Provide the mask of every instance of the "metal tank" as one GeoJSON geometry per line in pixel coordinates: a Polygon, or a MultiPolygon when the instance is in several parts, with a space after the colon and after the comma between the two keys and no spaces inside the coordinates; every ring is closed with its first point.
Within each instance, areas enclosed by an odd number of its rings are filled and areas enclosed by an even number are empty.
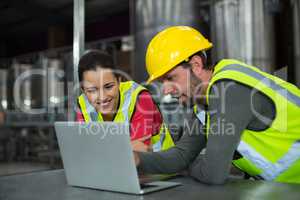
{"type": "Polygon", "coordinates": [[[134,65],[133,74],[135,81],[142,82],[146,80],[148,76],[145,67],[145,55],[147,46],[153,36],[160,31],[168,26],[175,25],[189,25],[201,30],[202,32],[206,32],[203,28],[201,29],[200,23],[204,21],[199,18],[199,10],[197,10],[199,1],[195,0],[151,0],[131,0],[131,26],[132,24],[131,30],[134,35],[135,50],[134,53],[134,65]]]}
{"type": "Polygon", "coordinates": [[[14,62],[12,66],[13,74],[13,92],[12,92],[14,104],[13,102],[13,108],[16,110],[20,110],[24,112],[30,112],[34,103],[34,101],[32,97],[32,83],[30,77],[29,79],[32,68],[32,64],[22,64],[14,62]]]}
{"type": "Polygon", "coordinates": [[[274,17],[268,10],[266,6],[266,1],[260,0],[221,0],[215,2],[212,6],[212,10],[211,17],[213,22],[212,25],[212,31],[214,47],[213,52],[214,61],[225,58],[233,58],[238,59],[252,65],[254,65],[268,72],[272,72],[275,64],[275,56],[274,45],[275,41],[274,36],[274,17]]]}
{"type": "Polygon", "coordinates": [[[48,58],[41,54],[34,64],[21,64],[16,62],[12,65],[13,77],[13,93],[14,107],[16,110],[20,110],[29,114],[47,114],[47,112],[57,112],[64,108],[64,76],[63,63],[60,59],[54,58],[48,58]]]}
{"type": "Polygon", "coordinates": [[[295,81],[297,86],[300,87],[300,4],[299,0],[294,0],[292,1],[293,11],[293,19],[294,35],[293,33],[294,39],[294,57],[295,81]]]}
{"type": "Polygon", "coordinates": [[[63,67],[63,62],[59,59],[48,59],[47,78],[47,93],[48,105],[48,109],[51,113],[55,108],[58,111],[64,108],[64,94],[65,96],[64,87],[65,87],[64,83],[64,79],[65,75],[63,67]]]}
{"type": "Polygon", "coordinates": [[[46,114],[47,112],[47,82],[46,84],[47,78],[47,63],[45,57],[43,53],[39,53],[36,59],[34,59],[34,63],[29,78],[31,82],[31,86],[32,94],[31,93],[33,105],[32,106],[33,112],[31,113],[42,114],[46,114]]]}

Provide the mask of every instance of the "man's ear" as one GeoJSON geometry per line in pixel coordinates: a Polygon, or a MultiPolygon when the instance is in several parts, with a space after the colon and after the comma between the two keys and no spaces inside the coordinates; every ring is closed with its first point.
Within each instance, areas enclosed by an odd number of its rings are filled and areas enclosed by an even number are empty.
{"type": "Polygon", "coordinates": [[[193,73],[197,76],[196,77],[200,78],[202,73],[204,69],[202,68],[204,67],[201,57],[197,55],[195,55],[191,58],[190,65],[191,63],[193,73]]]}

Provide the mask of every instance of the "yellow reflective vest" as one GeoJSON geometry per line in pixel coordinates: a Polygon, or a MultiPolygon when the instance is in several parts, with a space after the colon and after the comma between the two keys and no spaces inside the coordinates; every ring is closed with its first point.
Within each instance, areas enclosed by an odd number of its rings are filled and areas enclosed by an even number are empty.
{"type": "MultiPolygon", "coordinates": [[[[126,82],[120,82],[119,88],[120,96],[120,101],[119,108],[113,121],[116,122],[125,122],[130,123],[131,118],[134,112],[138,96],[141,92],[147,89],[136,83],[132,81],[128,81],[126,82]]],[[[175,145],[168,129],[164,123],[161,123],[160,133],[153,133],[151,139],[152,146],[154,151],[165,150],[175,145]]],[[[80,109],[86,122],[95,121],[103,122],[103,119],[101,113],[97,113],[95,109],[89,102],[85,94],[81,94],[78,98],[78,101],[80,109]]]]}
{"type": "MultiPolygon", "coordinates": [[[[233,161],[234,165],[243,171],[253,176],[258,176],[266,180],[281,182],[300,183],[300,90],[295,86],[281,79],[262,71],[257,68],[238,61],[230,59],[226,59],[218,63],[215,67],[214,73],[207,90],[206,97],[207,103],[209,106],[209,95],[212,85],[218,81],[226,79],[232,80],[244,84],[261,92],[272,100],[275,106],[276,111],[276,115],[270,127],[265,130],[261,131],[244,130],[239,144],[237,150],[243,157],[233,161]]],[[[207,137],[209,141],[209,127],[207,128],[207,137]]],[[[208,113],[207,124],[210,125],[208,113]]]]}

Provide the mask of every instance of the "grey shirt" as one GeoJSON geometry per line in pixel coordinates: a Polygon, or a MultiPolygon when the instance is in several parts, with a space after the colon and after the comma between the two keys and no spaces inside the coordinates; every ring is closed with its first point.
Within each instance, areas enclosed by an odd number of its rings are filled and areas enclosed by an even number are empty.
{"type": "MultiPolygon", "coordinates": [[[[205,145],[206,138],[204,133],[190,134],[185,134],[172,149],[163,152],[149,153],[140,153],[141,163],[139,169],[146,173],[164,173],[177,172],[189,166],[190,175],[199,181],[210,184],[223,184],[228,176],[232,160],[240,140],[241,134],[245,129],[260,131],[269,127],[275,116],[275,108],[273,103],[268,97],[252,88],[250,88],[242,84],[229,80],[222,80],[215,84],[210,93],[208,110],[210,113],[210,129],[207,144],[205,145]],[[198,154],[206,146],[206,154],[198,154]],[[195,157],[195,153],[197,156],[196,160],[192,162],[195,157]],[[193,140],[197,138],[197,143],[193,140]]],[[[190,114],[191,119],[196,115],[190,114]]],[[[205,130],[201,128],[197,130],[205,130]]],[[[188,129],[183,129],[188,132],[188,129]]]]}

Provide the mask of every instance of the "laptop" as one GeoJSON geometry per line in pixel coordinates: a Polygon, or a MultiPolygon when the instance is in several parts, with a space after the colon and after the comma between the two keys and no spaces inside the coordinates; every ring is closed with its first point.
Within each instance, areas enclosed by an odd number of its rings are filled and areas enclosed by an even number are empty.
{"type": "Polygon", "coordinates": [[[74,186],[84,187],[110,191],[134,194],[143,194],[177,186],[182,184],[174,182],[159,181],[149,182],[140,182],[134,160],[134,158],[130,142],[129,128],[128,124],[123,123],[105,122],[101,123],[97,122],[86,123],[76,122],[55,122],[55,129],[62,158],[68,184],[74,186]]]}

